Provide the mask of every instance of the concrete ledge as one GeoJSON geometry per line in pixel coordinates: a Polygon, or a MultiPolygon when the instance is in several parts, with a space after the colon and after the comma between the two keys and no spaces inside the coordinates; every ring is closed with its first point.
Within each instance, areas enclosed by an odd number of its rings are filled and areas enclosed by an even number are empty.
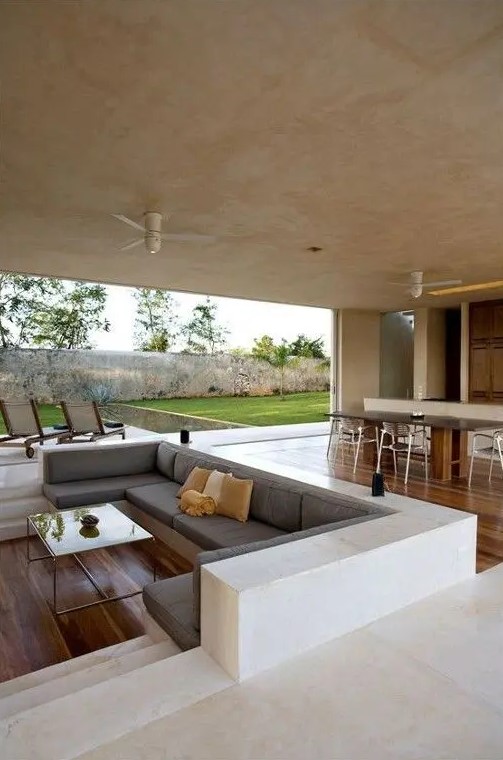
{"type": "Polygon", "coordinates": [[[392,612],[474,575],[476,550],[476,517],[460,515],[459,520],[444,525],[402,513],[254,553],[202,567],[202,646],[235,680],[240,681],[326,642],[362,627],[392,612]]]}

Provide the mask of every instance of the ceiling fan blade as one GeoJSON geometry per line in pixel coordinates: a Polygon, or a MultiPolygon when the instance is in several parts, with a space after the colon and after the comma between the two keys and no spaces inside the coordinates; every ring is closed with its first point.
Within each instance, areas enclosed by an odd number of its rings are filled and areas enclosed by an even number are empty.
{"type": "Polygon", "coordinates": [[[455,280],[447,280],[439,281],[423,282],[422,284],[424,288],[433,287],[454,286],[462,284],[462,280],[459,279],[455,280]]]}
{"type": "Polygon", "coordinates": [[[187,233],[182,233],[178,234],[174,233],[169,234],[162,234],[161,237],[164,240],[170,240],[174,242],[197,242],[208,243],[216,241],[216,237],[208,235],[204,235],[187,233]]]}
{"type": "Polygon", "coordinates": [[[143,232],[145,231],[145,227],[124,216],[125,215],[117,214],[113,214],[110,216],[112,216],[118,220],[123,222],[134,228],[139,230],[143,232]]]}
{"type": "Polygon", "coordinates": [[[136,240],[121,247],[119,250],[124,251],[126,251],[134,248],[143,244],[144,244],[144,239],[142,238],[136,240]]]}

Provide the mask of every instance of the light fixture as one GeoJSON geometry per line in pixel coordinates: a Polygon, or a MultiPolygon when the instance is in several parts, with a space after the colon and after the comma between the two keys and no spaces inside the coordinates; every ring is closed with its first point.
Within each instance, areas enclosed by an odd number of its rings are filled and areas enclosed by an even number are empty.
{"type": "Polygon", "coordinates": [[[311,246],[307,248],[308,251],[313,252],[319,252],[323,250],[321,247],[315,246],[311,246]]]}
{"type": "Polygon", "coordinates": [[[439,296],[479,291],[489,289],[503,288],[503,280],[492,281],[463,286],[459,286],[437,290],[428,291],[428,295],[439,296]]]}

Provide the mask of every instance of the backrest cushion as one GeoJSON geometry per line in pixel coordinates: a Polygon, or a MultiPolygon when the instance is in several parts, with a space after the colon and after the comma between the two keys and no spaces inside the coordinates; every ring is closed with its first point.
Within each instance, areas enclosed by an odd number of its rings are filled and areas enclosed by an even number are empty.
{"type": "Polygon", "coordinates": [[[165,442],[161,442],[158,447],[156,461],[156,466],[158,471],[170,480],[174,480],[174,467],[177,449],[165,442]]]}
{"type": "Polygon", "coordinates": [[[203,468],[212,470],[217,469],[222,472],[229,473],[231,470],[230,464],[215,458],[210,455],[194,451],[189,451],[178,451],[175,458],[174,471],[174,481],[183,484],[185,482],[191,470],[196,466],[203,468]]]}
{"type": "Polygon", "coordinates": [[[301,492],[277,485],[270,481],[254,480],[254,484],[250,504],[250,517],[288,532],[293,532],[299,530],[301,526],[301,492]]]}
{"type": "Polygon", "coordinates": [[[388,510],[382,510],[362,500],[334,492],[325,492],[325,494],[307,492],[303,494],[302,501],[301,529],[307,529],[370,514],[375,513],[381,515],[386,514],[388,510]]]}
{"type": "Polygon", "coordinates": [[[149,443],[110,445],[102,445],[96,446],[91,443],[84,444],[89,448],[61,449],[57,448],[44,454],[44,482],[49,484],[147,473],[155,470],[158,445],[158,441],[149,443]]]}

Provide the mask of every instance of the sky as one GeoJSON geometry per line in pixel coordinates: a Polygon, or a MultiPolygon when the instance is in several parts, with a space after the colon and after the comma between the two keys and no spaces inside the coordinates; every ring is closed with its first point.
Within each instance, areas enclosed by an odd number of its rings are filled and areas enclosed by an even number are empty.
{"type": "MultiPolygon", "coordinates": [[[[227,347],[251,349],[254,339],[266,334],[271,336],[277,343],[283,338],[292,342],[301,332],[310,338],[322,337],[326,352],[330,353],[331,310],[217,297],[211,298],[217,305],[219,322],[230,330],[227,347]]],[[[106,350],[133,350],[133,333],[136,305],[133,295],[133,289],[120,286],[107,286],[108,296],[106,315],[112,326],[109,333],[100,332],[94,335],[93,341],[96,348],[106,350]]],[[[172,293],[179,307],[180,322],[185,322],[189,319],[193,307],[204,300],[206,296],[182,293],[172,293]]]]}

